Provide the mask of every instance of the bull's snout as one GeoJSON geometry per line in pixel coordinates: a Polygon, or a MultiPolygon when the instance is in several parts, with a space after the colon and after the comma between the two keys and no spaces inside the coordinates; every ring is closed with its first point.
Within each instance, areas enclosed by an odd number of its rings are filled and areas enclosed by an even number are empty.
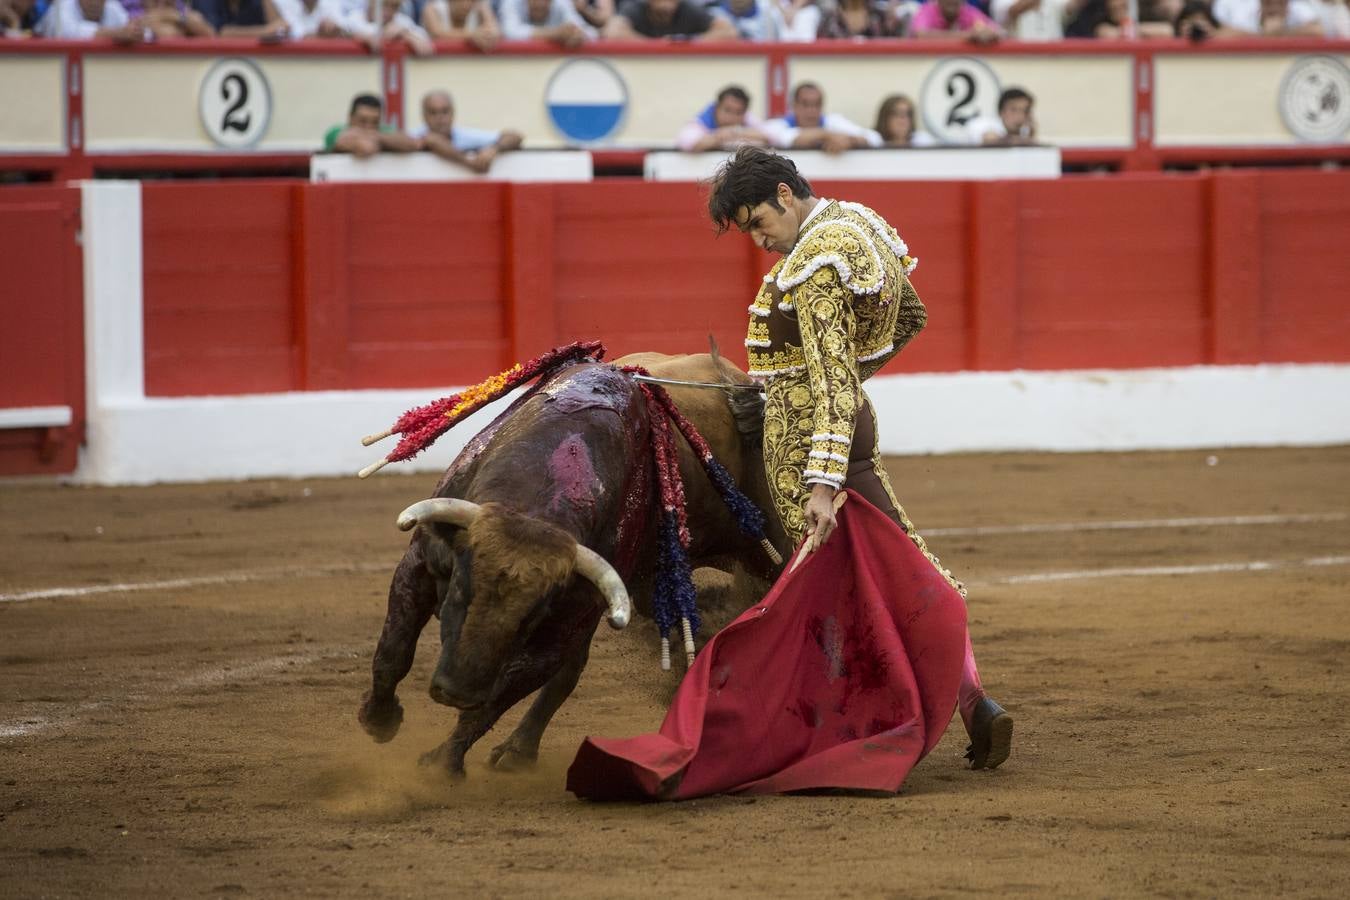
{"type": "Polygon", "coordinates": [[[437,671],[433,677],[429,689],[429,693],[432,699],[438,703],[463,710],[473,708],[481,705],[481,699],[467,696],[457,690],[450,678],[443,671],[437,671]]]}

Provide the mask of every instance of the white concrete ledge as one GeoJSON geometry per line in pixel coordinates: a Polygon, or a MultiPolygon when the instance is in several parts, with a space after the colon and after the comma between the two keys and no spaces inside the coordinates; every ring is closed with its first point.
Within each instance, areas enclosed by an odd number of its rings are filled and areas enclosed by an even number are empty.
{"type": "Polygon", "coordinates": [[[1311,446],[1350,443],[1350,365],[1272,365],[1116,370],[977,372],[880,377],[864,385],[879,411],[882,452],[900,454],[987,451],[1106,451],[1241,446],[1311,446]]]}
{"type": "Polygon", "coordinates": [[[436,182],[477,180],[523,182],[590,182],[593,178],[593,159],[590,152],[571,150],[517,150],[503,153],[494,158],[486,174],[479,174],[427,152],[401,154],[383,153],[363,160],[346,154],[317,154],[311,157],[310,182],[436,182]]]}
{"type": "MultiPolygon", "coordinates": [[[[404,411],[455,392],[456,388],[432,388],[421,390],[334,392],[300,392],[229,397],[165,398],[109,401],[91,416],[90,436],[76,476],[79,481],[101,484],[140,484],[257,478],[349,475],[389,453],[397,443],[397,435],[370,447],[362,447],[360,437],[388,428],[404,411]]],[[[385,477],[388,473],[442,471],[465,444],[509,402],[510,396],[477,412],[446,434],[430,450],[411,461],[393,464],[372,477],[385,477]]]]}
{"type": "Polygon", "coordinates": [[[72,409],[68,406],[44,406],[0,409],[0,429],[12,429],[69,426],[72,421],[72,409]]]}
{"type": "MultiPolygon", "coordinates": [[[[1044,178],[1059,178],[1061,173],[1061,152],[1058,147],[1031,146],[1027,147],[948,147],[852,150],[841,154],[830,154],[815,150],[780,151],[793,160],[804,178],[827,180],[975,180],[1044,178]]],[[[651,181],[702,181],[710,178],[731,153],[720,151],[700,153],[649,152],[644,159],[644,178],[651,181]]]]}

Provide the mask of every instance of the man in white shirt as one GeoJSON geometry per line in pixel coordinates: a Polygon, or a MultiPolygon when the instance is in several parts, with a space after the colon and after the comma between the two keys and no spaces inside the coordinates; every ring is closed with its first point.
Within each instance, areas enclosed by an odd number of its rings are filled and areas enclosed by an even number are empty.
{"type": "Polygon", "coordinates": [[[1064,23],[1071,11],[1075,11],[1083,5],[1083,0],[991,0],[990,15],[1012,38],[1025,41],[1056,41],[1064,38],[1064,23]]]}
{"type": "Polygon", "coordinates": [[[347,13],[342,0],[273,0],[276,10],[286,22],[289,38],[295,40],[312,37],[331,38],[347,37],[347,33],[343,25],[343,20],[347,13]]]}
{"type": "Polygon", "coordinates": [[[499,153],[519,148],[524,140],[518,132],[510,130],[495,131],[454,125],[454,105],[450,94],[443,90],[432,90],[422,98],[422,112],[424,125],[410,132],[412,138],[422,141],[425,149],[447,160],[467,167],[481,174],[488,172],[492,161],[499,153]]]}
{"type": "Polygon", "coordinates": [[[1032,112],[1035,99],[1024,89],[1012,87],[1003,91],[999,99],[997,117],[979,117],[966,124],[969,142],[976,145],[1009,146],[1035,144],[1037,140],[1035,120],[1032,112]]]}
{"type": "Polygon", "coordinates": [[[130,43],[142,40],[145,26],[142,19],[132,19],[118,0],[55,0],[44,16],[36,24],[35,33],[46,38],[70,40],[85,40],[97,38],[110,38],[120,43],[130,43]]]}
{"type": "Polygon", "coordinates": [[[575,48],[597,37],[597,30],[580,15],[573,0],[500,0],[499,14],[503,36],[508,41],[530,40],[534,39],[551,41],[567,48],[575,48]]]}
{"type": "Polygon", "coordinates": [[[1214,16],[1220,24],[1243,32],[1272,36],[1306,35],[1311,36],[1321,36],[1323,31],[1320,17],[1316,8],[1304,0],[1214,0],[1212,8],[1214,16]]]}
{"type": "Polygon", "coordinates": [[[772,119],[764,123],[763,130],[773,146],[778,148],[819,149],[832,154],[851,149],[882,146],[883,140],[877,132],[857,125],[842,115],[823,112],[823,93],[819,86],[811,82],[802,82],[795,87],[792,97],[792,112],[786,117],[772,119]]]}
{"type": "Polygon", "coordinates": [[[380,43],[400,41],[407,44],[414,54],[423,56],[434,53],[434,46],[429,35],[408,16],[401,11],[402,0],[371,0],[363,13],[348,12],[341,24],[351,36],[364,42],[373,49],[380,43]]]}

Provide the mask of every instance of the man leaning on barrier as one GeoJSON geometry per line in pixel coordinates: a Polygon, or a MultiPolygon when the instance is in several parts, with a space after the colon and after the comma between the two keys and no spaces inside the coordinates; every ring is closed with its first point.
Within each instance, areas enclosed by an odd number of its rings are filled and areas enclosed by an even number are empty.
{"type": "Polygon", "coordinates": [[[371,157],[382,151],[397,152],[411,152],[423,149],[423,143],[404,133],[381,125],[383,105],[379,98],[370,94],[360,94],[353,99],[346,124],[334,126],[324,135],[324,152],[348,153],[359,158],[371,157]]]}
{"type": "Polygon", "coordinates": [[[743,145],[768,146],[769,139],[762,129],[762,123],[748,112],[750,101],[748,93],[740,86],[730,85],[720,90],[715,101],[711,103],[681,129],[676,140],[677,149],[688,152],[699,152],[723,149],[732,149],[743,145]]]}
{"type": "Polygon", "coordinates": [[[788,116],[772,119],[765,123],[764,129],[773,146],[783,149],[820,149],[827,153],[837,154],[846,150],[882,146],[882,137],[872,130],[856,124],[842,115],[824,112],[824,95],[819,86],[811,82],[802,82],[795,87],[792,96],[792,111],[788,116]]]}
{"type": "Polygon", "coordinates": [[[423,126],[410,132],[411,137],[421,142],[422,148],[444,159],[467,167],[480,174],[488,172],[492,162],[499,153],[519,148],[523,141],[521,134],[512,130],[489,130],[457,126],[454,122],[455,111],[451,95],[445,90],[434,90],[427,93],[422,100],[423,126]]]}

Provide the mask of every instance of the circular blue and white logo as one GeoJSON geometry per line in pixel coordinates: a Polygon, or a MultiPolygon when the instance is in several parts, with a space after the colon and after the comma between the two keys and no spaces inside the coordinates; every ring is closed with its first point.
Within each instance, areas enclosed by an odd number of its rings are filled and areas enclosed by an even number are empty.
{"type": "Polygon", "coordinates": [[[553,74],[546,89],[545,101],[552,123],[563,136],[580,143],[594,143],[609,137],[618,129],[628,104],[628,91],[625,83],[616,69],[608,63],[599,59],[583,58],[564,62],[553,74]]]}

